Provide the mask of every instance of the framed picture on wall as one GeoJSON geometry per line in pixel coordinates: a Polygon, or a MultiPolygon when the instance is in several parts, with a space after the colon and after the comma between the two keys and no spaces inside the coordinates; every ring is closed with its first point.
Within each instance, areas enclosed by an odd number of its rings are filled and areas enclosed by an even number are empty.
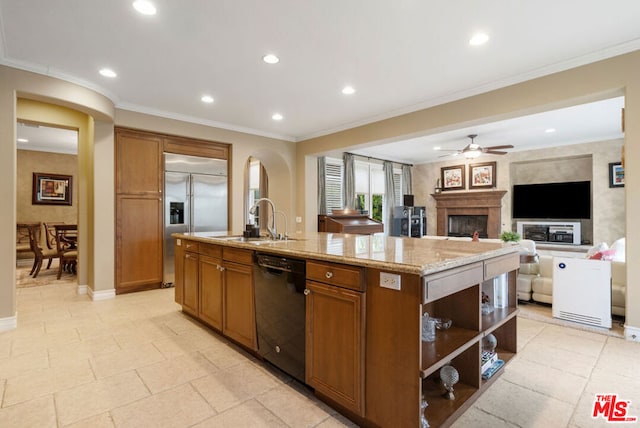
{"type": "Polygon", "coordinates": [[[441,167],[441,174],[442,190],[463,190],[465,187],[465,165],[455,165],[457,166],[441,167]]]}
{"type": "Polygon", "coordinates": [[[32,204],[37,205],[72,205],[72,176],[59,174],[37,173],[33,172],[32,204]]]}
{"type": "Polygon", "coordinates": [[[624,169],[622,166],[621,162],[617,162],[613,163],[609,163],[609,188],[620,187],[624,187],[625,178],[624,175],[624,169]]]}
{"type": "Polygon", "coordinates": [[[485,163],[469,164],[469,189],[486,188],[492,188],[496,186],[496,162],[487,162],[485,163]]]}

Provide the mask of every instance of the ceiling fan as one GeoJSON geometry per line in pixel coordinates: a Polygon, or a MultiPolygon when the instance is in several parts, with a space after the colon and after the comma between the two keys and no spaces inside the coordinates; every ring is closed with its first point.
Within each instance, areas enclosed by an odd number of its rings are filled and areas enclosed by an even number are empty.
{"type": "Polygon", "coordinates": [[[496,146],[482,147],[478,144],[473,141],[477,136],[477,134],[471,134],[467,136],[472,140],[467,146],[460,150],[451,150],[457,152],[452,154],[454,155],[462,154],[466,158],[475,158],[483,154],[488,154],[503,155],[508,153],[501,149],[507,149],[514,148],[514,145],[502,145],[496,146]]]}

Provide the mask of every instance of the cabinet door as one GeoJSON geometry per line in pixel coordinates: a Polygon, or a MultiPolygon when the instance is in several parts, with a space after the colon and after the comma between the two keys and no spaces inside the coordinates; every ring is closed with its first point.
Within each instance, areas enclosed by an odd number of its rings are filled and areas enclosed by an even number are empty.
{"type": "Polygon", "coordinates": [[[175,270],[174,289],[175,295],[174,299],[176,303],[182,305],[183,301],[183,288],[184,266],[184,261],[185,253],[183,243],[184,242],[180,239],[174,241],[174,260],[175,270]]]}
{"type": "Polygon", "coordinates": [[[199,297],[200,301],[199,312],[199,318],[216,329],[222,330],[222,306],[223,282],[222,259],[200,255],[199,264],[199,297]]]}
{"type": "Polygon", "coordinates": [[[120,129],[116,129],[116,194],[157,195],[161,193],[162,185],[162,137],[120,129]]]}
{"type": "Polygon", "coordinates": [[[306,382],[319,392],[361,416],[364,416],[364,297],[364,293],[318,283],[307,281],[306,324],[306,382]]]}
{"type": "Polygon", "coordinates": [[[197,253],[185,252],[183,264],[183,297],[182,306],[184,311],[193,315],[198,316],[199,288],[199,257],[197,253]]]}
{"type": "Polygon", "coordinates": [[[228,337],[253,350],[257,350],[256,335],[255,312],[253,279],[252,266],[231,263],[224,261],[224,311],[223,334],[228,337]]]}
{"type": "Polygon", "coordinates": [[[162,238],[162,200],[157,197],[120,196],[116,198],[117,209],[116,230],[116,293],[121,293],[161,287],[162,282],[162,263],[163,259],[162,238]]]}

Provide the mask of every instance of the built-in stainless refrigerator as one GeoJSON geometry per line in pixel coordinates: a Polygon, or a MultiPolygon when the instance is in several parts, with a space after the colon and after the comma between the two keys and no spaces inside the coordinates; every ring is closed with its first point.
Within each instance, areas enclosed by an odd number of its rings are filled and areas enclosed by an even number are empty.
{"type": "Polygon", "coordinates": [[[175,277],[174,260],[174,239],[170,234],[177,233],[226,231],[228,227],[228,198],[227,161],[225,160],[175,154],[165,152],[164,197],[164,269],[163,282],[165,286],[172,286],[175,277]]]}

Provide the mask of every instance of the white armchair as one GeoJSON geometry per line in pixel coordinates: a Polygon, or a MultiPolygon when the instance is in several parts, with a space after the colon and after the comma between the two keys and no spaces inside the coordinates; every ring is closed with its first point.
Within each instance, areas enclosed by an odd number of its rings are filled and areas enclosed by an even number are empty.
{"type": "Polygon", "coordinates": [[[532,298],[532,281],[539,276],[538,255],[536,251],[535,242],[532,240],[521,240],[520,243],[521,247],[520,256],[521,263],[517,278],[517,299],[525,301],[530,301],[532,298]]]}

